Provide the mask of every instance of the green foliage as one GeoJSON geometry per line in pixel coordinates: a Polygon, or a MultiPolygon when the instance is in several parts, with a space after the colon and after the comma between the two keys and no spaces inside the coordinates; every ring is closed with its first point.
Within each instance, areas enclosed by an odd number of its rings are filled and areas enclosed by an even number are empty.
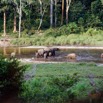
{"type": "MultiPolygon", "coordinates": [[[[25,38],[15,39],[14,39],[10,42],[15,45],[27,46],[28,45],[44,45],[48,46],[57,45],[102,45],[103,39],[103,31],[101,30],[97,30],[96,28],[92,28],[88,29],[85,33],[79,34],[69,34],[69,33],[67,28],[69,28],[69,27],[66,27],[66,26],[62,28],[64,29],[61,28],[58,29],[60,30],[56,29],[51,29],[44,31],[43,31],[42,35],[37,35],[37,34],[29,36],[30,35],[23,33],[25,32],[21,33],[25,35],[25,38]],[[66,33],[65,35],[61,34],[65,32],[66,33]],[[65,31],[64,28],[65,28],[67,29],[65,31]],[[61,36],[58,36],[59,35],[61,36]]],[[[78,29],[75,30],[78,31],[78,29]]]]}
{"type": "Polygon", "coordinates": [[[99,27],[97,26],[101,25],[101,22],[98,16],[95,16],[94,14],[90,14],[87,16],[89,16],[86,21],[87,27],[93,27],[91,28],[95,27],[99,27]]]}
{"type": "Polygon", "coordinates": [[[44,76],[51,77],[49,76],[54,76],[59,77],[57,76],[61,77],[59,76],[72,75],[75,73],[79,74],[78,75],[78,76],[83,77],[90,75],[88,74],[93,74],[98,77],[98,76],[102,76],[103,75],[103,71],[102,67],[103,68],[102,66],[98,66],[94,63],[86,63],[82,62],[84,63],[64,63],[50,64],[45,64],[47,65],[43,64],[39,64],[37,65],[36,74],[35,76],[38,76],[36,77],[41,76],[39,77],[43,76],[46,77],[44,76]]]}
{"type": "MultiPolygon", "coordinates": [[[[51,30],[54,32],[50,32],[46,35],[51,35],[51,33],[54,37],[58,36],[65,35],[72,33],[82,33],[86,30],[91,27],[94,27],[103,29],[103,11],[102,0],[73,0],[75,1],[71,1],[71,2],[68,15],[69,15],[68,20],[69,20],[69,24],[66,26],[65,27],[65,23],[66,22],[65,15],[66,8],[65,6],[64,11],[64,16],[63,25],[61,28],[61,17],[62,15],[61,10],[62,6],[60,2],[62,1],[57,1],[56,10],[56,12],[54,8],[53,13],[57,12],[57,25],[58,29],[56,30],[51,30]]],[[[43,18],[41,15],[40,3],[32,0],[30,1],[26,0],[22,0],[22,12],[21,31],[22,31],[26,32],[22,34],[23,37],[27,37],[26,36],[35,34],[35,29],[36,31],[40,23],[40,19],[42,18],[42,22],[41,27],[40,29],[44,29],[44,30],[49,28],[50,26],[50,10],[49,5],[50,5],[49,1],[45,0],[43,1],[42,10],[43,18]],[[27,33],[26,31],[27,29],[27,33]]],[[[13,0],[1,0],[0,3],[0,32],[4,31],[3,30],[3,12],[6,11],[6,15],[7,19],[6,20],[6,31],[10,33],[13,29],[14,23],[14,12],[15,12],[17,19],[17,28],[18,30],[19,17],[18,15],[17,4],[19,8],[19,1],[17,0],[11,1],[13,0]]],[[[54,19],[53,21],[53,28],[54,26],[54,19]]],[[[66,3],[65,1],[64,4],[66,6],[66,3]]],[[[55,19],[55,14],[54,17],[55,19]]]]}
{"type": "Polygon", "coordinates": [[[89,28],[86,33],[86,34],[90,36],[99,35],[99,34],[102,35],[102,31],[101,30],[97,30],[92,28],[89,28]]]}
{"type": "MultiPolygon", "coordinates": [[[[83,62],[79,63],[61,63],[51,64],[51,63],[44,65],[46,64],[37,64],[36,72],[35,77],[31,78],[23,83],[21,89],[22,90],[19,97],[23,99],[25,103],[34,103],[32,102],[39,103],[65,103],[69,102],[69,101],[74,99],[75,100],[79,100],[83,99],[84,100],[89,98],[89,93],[94,90],[94,87],[90,84],[90,80],[89,78],[85,78],[89,76],[89,74],[93,74],[95,77],[102,76],[103,74],[102,69],[103,67],[99,67],[94,63],[88,63],[83,62]]],[[[96,88],[98,88],[99,91],[102,91],[103,89],[103,80],[99,78],[93,78],[95,82],[96,88]]],[[[27,72],[31,71],[31,69],[30,68],[27,72]]]]}
{"type": "Polygon", "coordinates": [[[75,22],[80,18],[78,17],[82,17],[84,11],[83,8],[84,10],[83,5],[81,1],[75,1],[74,3],[73,1],[70,7],[70,14],[69,12],[70,16],[70,20],[72,21],[76,21],[75,22]]]}
{"type": "Polygon", "coordinates": [[[20,97],[24,99],[25,101],[26,102],[31,103],[35,101],[35,103],[58,103],[62,102],[60,103],[73,99],[74,97],[74,93],[73,95],[70,91],[70,87],[71,89],[73,85],[77,83],[78,79],[77,80],[77,76],[73,75],[75,76],[68,76],[61,78],[57,78],[59,77],[55,78],[53,77],[45,78],[41,77],[43,78],[36,78],[29,80],[31,81],[26,81],[26,82],[22,84],[22,91],[20,97]]]}
{"type": "Polygon", "coordinates": [[[70,23],[67,25],[62,26],[58,28],[54,29],[51,28],[49,29],[45,32],[44,33],[45,36],[51,36],[56,37],[64,35],[66,35],[70,34],[75,33],[75,34],[79,32],[79,28],[75,22],[71,22],[73,23],[70,23]]]}
{"type": "Polygon", "coordinates": [[[0,56],[0,92],[1,94],[5,94],[5,92],[9,91],[16,88],[17,89],[19,89],[19,85],[20,86],[23,79],[23,74],[25,70],[27,67],[28,66],[21,65],[19,61],[16,59],[15,58],[13,59],[3,58],[5,57],[0,56]]]}

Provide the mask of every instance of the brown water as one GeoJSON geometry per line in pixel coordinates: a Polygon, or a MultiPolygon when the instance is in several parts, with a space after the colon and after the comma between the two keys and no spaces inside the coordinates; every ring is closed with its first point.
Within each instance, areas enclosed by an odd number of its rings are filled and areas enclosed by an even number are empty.
{"type": "MultiPolygon", "coordinates": [[[[80,61],[85,62],[90,62],[103,63],[103,60],[100,56],[102,52],[103,54],[103,50],[99,49],[63,49],[65,50],[61,50],[56,52],[56,56],[54,57],[49,57],[46,61],[59,62],[82,62],[80,61]],[[77,59],[75,60],[71,60],[65,57],[70,53],[76,53],[77,57],[77,59]]],[[[36,59],[35,56],[35,52],[38,50],[34,48],[29,48],[13,47],[3,47],[1,48],[0,49],[0,54],[4,54],[2,55],[9,57],[12,52],[16,52],[16,57],[20,59],[28,59],[28,60],[33,62],[34,60],[34,62],[37,61],[45,61],[43,58],[40,58],[36,59]]]]}

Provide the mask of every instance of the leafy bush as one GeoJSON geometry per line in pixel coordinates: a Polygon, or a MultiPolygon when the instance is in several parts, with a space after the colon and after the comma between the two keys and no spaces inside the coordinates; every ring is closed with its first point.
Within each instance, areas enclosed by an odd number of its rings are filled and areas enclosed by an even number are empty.
{"type": "Polygon", "coordinates": [[[100,31],[95,30],[97,29],[89,28],[86,33],[87,35],[92,36],[100,33],[98,32],[100,31]]]}
{"type": "Polygon", "coordinates": [[[90,27],[94,28],[95,27],[99,27],[100,24],[101,26],[101,22],[98,16],[96,16],[93,14],[88,14],[88,16],[86,20],[86,24],[88,28],[89,27],[90,29],[90,27]]]}
{"type": "Polygon", "coordinates": [[[21,85],[23,74],[26,68],[26,66],[22,65],[20,65],[20,62],[16,59],[11,59],[5,58],[0,56],[0,93],[3,94],[8,91],[10,91],[10,90],[15,88],[18,89],[19,89],[20,84],[21,85]]]}
{"type": "Polygon", "coordinates": [[[45,78],[45,77],[40,78],[36,78],[29,80],[22,84],[22,91],[20,95],[20,97],[24,99],[25,101],[26,102],[31,103],[35,102],[36,103],[62,103],[66,101],[70,100],[74,98],[74,94],[70,93],[72,92],[70,91],[73,86],[74,85],[76,84],[78,80],[76,75],[72,75],[74,76],[69,77],[71,76],[61,77],[49,77],[45,78]]]}
{"type": "Polygon", "coordinates": [[[75,22],[71,22],[73,23],[69,23],[67,26],[67,29],[69,33],[78,33],[79,29],[77,24],[75,22]]]}

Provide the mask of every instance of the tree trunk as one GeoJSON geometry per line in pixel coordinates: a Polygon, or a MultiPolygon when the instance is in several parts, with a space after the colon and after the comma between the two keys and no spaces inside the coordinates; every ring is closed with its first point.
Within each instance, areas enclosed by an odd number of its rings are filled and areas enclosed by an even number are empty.
{"type": "Polygon", "coordinates": [[[53,27],[53,0],[50,0],[50,27],[53,27]]]}
{"type": "Polygon", "coordinates": [[[43,9],[42,5],[42,1],[40,0],[39,0],[40,6],[40,12],[41,18],[40,16],[40,21],[38,29],[39,30],[41,26],[43,17],[43,10],[41,9],[43,9]]]}
{"type": "Polygon", "coordinates": [[[4,32],[3,36],[6,36],[6,12],[4,10],[4,32]]]}
{"type": "Polygon", "coordinates": [[[68,2],[70,1],[66,0],[66,24],[68,24],[68,2]]]}
{"type": "Polygon", "coordinates": [[[20,4],[19,11],[19,39],[21,36],[21,18],[22,14],[21,9],[21,0],[20,0],[20,4]]]}
{"type": "Polygon", "coordinates": [[[57,0],[55,0],[55,28],[57,25],[57,0]]]}
{"type": "Polygon", "coordinates": [[[71,1],[72,0],[66,0],[66,24],[68,24],[68,12],[70,7],[71,1]]]}
{"type": "Polygon", "coordinates": [[[61,25],[63,25],[64,15],[64,0],[62,0],[62,14],[61,21],[61,25]]]}
{"type": "Polygon", "coordinates": [[[17,32],[16,23],[16,14],[14,12],[14,26],[13,33],[17,32]]]}

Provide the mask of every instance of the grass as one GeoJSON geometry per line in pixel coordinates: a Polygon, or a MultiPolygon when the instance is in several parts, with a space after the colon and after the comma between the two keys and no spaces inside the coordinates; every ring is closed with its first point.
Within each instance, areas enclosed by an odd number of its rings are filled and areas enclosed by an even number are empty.
{"type": "Polygon", "coordinates": [[[55,64],[37,64],[36,69],[36,76],[55,76],[66,75],[70,74],[68,75],[74,75],[72,74],[76,73],[80,76],[89,76],[87,75],[93,74],[95,76],[103,76],[103,67],[102,66],[98,66],[94,63],[57,63],[55,64]]]}
{"type": "Polygon", "coordinates": [[[98,66],[94,63],[88,63],[82,62],[80,63],[59,63],[51,64],[53,63],[45,64],[29,64],[34,67],[28,69],[26,72],[29,73],[32,77],[28,80],[25,81],[22,85],[22,90],[20,94],[20,96],[24,101],[28,103],[33,103],[35,100],[35,103],[67,103],[67,101],[76,100],[82,100],[89,99],[89,95],[88,94],[95,90],[95,87],[98,88],[99,92],[103,90],[103,78],[89,78],[85,77],[83,78],[77,76],[87,76],[93,74],[91,75],[98,76],[102,76],[103,74],[103,68],[102,66],[98,66]],[[93,86],[89,83],[94,81],[95,85],[95,86],[93,86]],[[34,72],[31,70],[35,69],[34,72]],[[30,74],[35,74],[34,76],[30,74]]]}
{"type": "MultiPolygon", "coordinates": [[[[40,33],[38,32],[32,35],[25,34],[25,32],[22,32],[22,34],[23,34],[21,38],[19,40],[18,38],[12,39],[11,43],[15,45],[27,46],[32,45],[44,45],[48,46],[55,45],[83,45],[83,46],[85,45],[100,46],[98,45],[102,46],[103,42],[103,30],[99,30],[91,28],[86,31],[82,33],[70,33],[68,30],[64,30],[67,29],[67,27],[64,29],[64,27],[60,27],[62,28],[50,29],[48,29],[40,32],[40,33]],[[27,35],[28,36],[23,36],[23,35],[27,35]]],[[[14,33],[13,35],[15,35],[14,33]]]]}

